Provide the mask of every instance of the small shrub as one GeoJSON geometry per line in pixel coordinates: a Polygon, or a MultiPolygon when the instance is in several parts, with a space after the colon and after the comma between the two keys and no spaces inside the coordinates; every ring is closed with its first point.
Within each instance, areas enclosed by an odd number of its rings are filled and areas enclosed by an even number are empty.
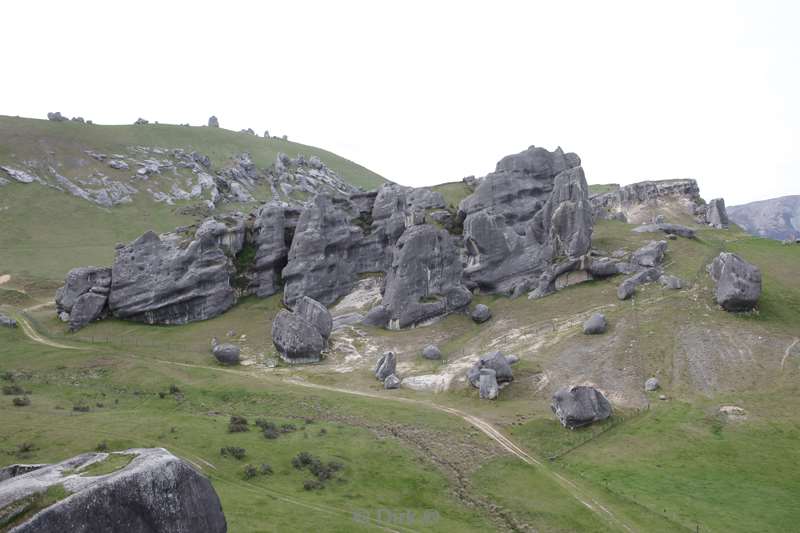
{"type": "Polygon", "coordinates": [[[305,424],[308,425],[312,424],[314,423],[314,419],[310,418],[305,418],[304,421],[305,424]]]}
{"type": "Polygon", "coordinates": [[[108,451],[108,443],[105,441],[99,442],[95,449],[98,452],[104,452],[108,451]]]}
{"type": "Polygon", "coordinates": [[[73,405],[73,411],[78,412],[89,412],[90,410],[90,406],[80,403],[81,404],[77,404],[73,405]]]}
{"type": "Polygon", "coordinates": [[[2,388],[2,393],[5,395],[21,395],[25,394],[24,389],[20,386],[16,384],[4,386],[2,388]]]}
{"type": "Polygon", "coordinates": [[[272,427],[268,427],[263,430],[263,434],[265,438],[270,439],[277,439],[279,436],[279,431],[274,426],[272,427]]]}
{"type": "Polygon", "coordinates": [[[257,418],[255,421],[255,425],[259,428],[263,430],[269,427],[276,428],[276,426],[274,423],[267,420],[263,418],[257,418]]]}
{"type": "Polygon", "coordinates": [[[306,452],[301,452],[292,459],[292,465],[297,469],[301,469],[309,465],[315,459],[310,453],[306,452]]]}
{"type": "Polygon", "coordinates": [[[304,490],[308,491],[322,489],[324,485],[318,480],[313,479],[311,480],[304,480],[303,485],[304,490]]]}
{"type": "Polygon", "coordinates": [[[171,384],[169,388],[169,393],[175,395],[173,394],[177,394],[181,393],[181,391],[175,384],[171,384]]]}
{"type": "Polygon", "coordinates": [[[273,470],[270,464],[262,463],[260,466],[259,471],[261,475],[271,475],[273,474],[273,470]]]}
{"type": "Polygon", "coordinates": [[[230,456],[238,460],[240,460],[244,458],[246,454],[246,450],[244,448],[232,446],[228,446],[221,448],[220,452],[223,457],[230,456]]]}
{"type": "Polygon", "coordinates": [[[27,454],[36,450],[36,446],[30,442],[23,442],[17,446],[17,450],[16,451],[17,455],[23,455],[27,454]]]}
{"type": "Polygon", "coordinates": [[[286,423],[288,424],[285,424],[281,425],[280,430],[281,433],[288,433],[296,431],[296,427],[292,424],[286,423]]]}
{"type": "Polygon", "coordinates": [[[163,391],[159,391],[158,394],[158,395],[160,399],[164,399],[167,395],[167,393],[163,391]]]}
{"type": "Polygon", "coordinates": [[[9,381],[13,382],[14,380],[14,374],[10,371],[4,371],[0,374],[0,378],[4,381],[9,381]]]}
{"type": "Polygon", "coordinates": [[[325,428],[321,428],[319,431],[319,435],[322,436],[323,436],[327,434],[327,430],[325,428]]]}
{"type": "Polygon", "coordinates": [[[97,402],[96,405],[97,408],[103,408],[104,406],[105,405],[101,402],[97,402]]]}
{"type": "Polygon", "coordinates": [[[19,407],[21,407],[30,405],[31,401],[27,396],[23,396],[21,397],[17,397],[13,398],[12,402],[14,406],[19,407]]]}
{"type": "Polygon", "coordinates": [[[257,468],[251,464],[246,464],[243,468],[243,476],[245,480],[250,479],[255,477],[259,474],[257,468]]]}
{"type": "Polygon", "coordinates": [[[243,432],[249,431],[248,420],[244,417],[235,415],[231,415],[228,427],[228,432],[232,433],[243,432]]]}

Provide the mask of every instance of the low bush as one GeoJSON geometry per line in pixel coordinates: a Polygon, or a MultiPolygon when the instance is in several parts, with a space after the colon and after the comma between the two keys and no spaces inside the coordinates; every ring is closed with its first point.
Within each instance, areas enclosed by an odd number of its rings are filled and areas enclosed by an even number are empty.
{"type": "Polygon", "coordinates": [[[21,407],[30,405],[31,401],[27,396],[23,396],[21,397],[17,397],[13,398],[12,402],[14,406],[19,407],[21,407]]]}
{"type": "Polygon", "coordinates": [[[20,386],[16,384],[4,386],[2,388],[2,393],[5,395],[21,395],[25,394],[24,389],[20,386]]]}
{"type": "Polygon", "coordinates": [[[108,443],[105,441],[101,441],[103,442],[98,443],[95,449],[95,451],[100,452],[104,452],[108,451],[108,443]]]}
{"type": "Polygon", "coordinates": [[[240,460],[244,458],[246,454],[246,450],[244,448],[232,446],[228,446],[221,448],[220,452],[223,457],[231,456],[236,459],[240,460]]]}
{"type": "Polygon", "coordinates": [[[78,412],[89,412],[90,410],[90,406],[85,404],[80,403],[78,404],[73,405],[73,411],[78,412]]]}
{"type": "Polygon", "coordinates": [[[249,431],[248,420],[244,417],[236,415],[231,415],[228,427],[228,432],[232,433],[243,432],[249,431]]]}
{"type": "Polygon", "coordinates": [[[304,480],[303,485],[304,490],[308,491],[322,489],[324,486],[320,481],[314,479],[310,480],[304,480]]]}
{"type": "Polygon", "coordinates": [[[256,477],[259,473],[255,466],[251,464],[246,464],[243,468],[243,476],[245,480],[250,479],[256,477]]]}
{"type": "Polygon", "coordinates": [[[296,427],[292,424],[286,423],[288,424],[282,424],[280,427],[280,432],[283,433],[288,433],[296,431],[296,427]]]}
{"type": "Polygon", "coordinates": [[[271,475],[273,474],[273,470],[270,464],[262,463],[260,466],[259,470],[260,474],[265,475],[271,475]]]}

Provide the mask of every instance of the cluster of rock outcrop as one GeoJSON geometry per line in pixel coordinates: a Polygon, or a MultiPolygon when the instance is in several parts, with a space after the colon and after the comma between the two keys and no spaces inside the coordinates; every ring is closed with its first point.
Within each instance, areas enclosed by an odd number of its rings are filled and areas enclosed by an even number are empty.
{"type": "Polygon", "coordinates": [[[498,397],[500,388],[505,385],[512,382],[514,378],[511,365],[517,362],[518,358],[513,355],[505,356],[499,351],[494,351],[480,358],[467,372],[467,380],[474,387],[479,389],[479,398],[493,400],[498,397]]]}
{"type": "Polygon", "coordinates": [[[2,313],[0,313],[0,327],[15,328],[17,327],[17,322],[14,318],[9,317],[2,313]]]}
{"type": "Polygon", "coordinates": [[[109,458],[109,453],[85,453],[56,464],[14,465],[0,469],[0,513],[14,513],[2,517],[5,524],[16,516],[25,516],[12,530],[17,533],[37,533],[113,531],[123,531],[135,533],[159,533],[200,531],[212,533],[223,533],[227,531],[227,525],[220,501],[210,482],[187,463],[162,448],[132,449],[115,453],[132,456],[130,463],[115,472],[95,476],[82,471],[109,458]],[[62,486],[68,495],[42,509],[36,509],[36,496],[58,485],[62,486]],[[25,511],[35,510],[26,517],[25,511]]]}
{"type": "Polygon", "coordinates": [[[332,318],[326,307],[319,302],[307,296],[303,296],[295,301],[294,309],[290,311],[285,309],[278,312],[272,324],[272,337],[273,343],[279,355],[284,361],[294,364],[319,362],[325,349],[332,330],[332,318]]]}

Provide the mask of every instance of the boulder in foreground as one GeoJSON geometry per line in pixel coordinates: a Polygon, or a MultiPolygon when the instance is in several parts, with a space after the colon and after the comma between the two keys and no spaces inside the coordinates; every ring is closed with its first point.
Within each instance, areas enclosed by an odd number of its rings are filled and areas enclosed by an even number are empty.
{"type": "Polygon", "coordinates": [[[111,532],[142,533],[188,533],[193,532],[222,533],[227,532],[227,524],[219,499],[210,482],[187,463],[162,448],[133,449],[118,453],[134,456],[129,464],[110,474],[94,476],[80,473],[84,468],[106,459],[113,454],[99,453],[83,454],[54,465],[33,465],[33,469],[27,468],[13,468],[9,470],[9,476],[0,483],[0,512],[26,507],[38,495],[61,484],[65,496],[24,520],[13,528],[14,533],[60,533],[68,531],[74,533],[111,532]]]}
{"type": "Polygon", "coordinates": [[[709,272],[716,285],[715,295],[717,303],[727,311],[734,312],[751,310],[755,308],[761,293],[761,273],[759,269],[735,254],[727,252],[722,252],[714,260],[709,268],[709,272]]]}
{"type": "Polygon", "coordinates": [[[593,387],[585,386],[574,386],[559,389],[552,397],[551,408],[563,426],[570,429],[581,427],[609,418],[612,413],[611,405],[602,393],[593,387]]]}

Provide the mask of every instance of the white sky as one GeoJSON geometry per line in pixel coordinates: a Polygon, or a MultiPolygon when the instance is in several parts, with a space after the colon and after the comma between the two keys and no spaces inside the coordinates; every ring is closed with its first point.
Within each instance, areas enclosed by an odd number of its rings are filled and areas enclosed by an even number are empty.
{"type": "Polygon", "coordinates": [[[0,3],[2,75],[0,82],[0,114],[40,117],[57,110],[68,116],[80,115],[100,123],[132,123],[138,116],[167,123],[204,124],[210,114],[218,115],[222,127],[237,130],[248,127],[332,150],[403,184],[421,186],[488,173],[499,158],[534,144],[552,149],[559,145],[581,156],[590,184],[684,177],[698,178],[704,198],[724,196],[729,205],[800,192],[800,2],[622,1],[477,2],[287,1],[276,2],[74,1],[5,0],[0,3]]]}

